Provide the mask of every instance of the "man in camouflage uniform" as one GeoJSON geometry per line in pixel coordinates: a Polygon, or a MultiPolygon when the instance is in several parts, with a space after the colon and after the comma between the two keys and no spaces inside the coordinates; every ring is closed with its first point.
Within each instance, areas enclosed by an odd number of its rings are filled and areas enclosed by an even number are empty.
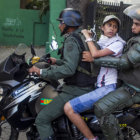
{"type": "Polygon", "coordinates": [[[91,68],[94,65],[88,62],[82,62],[82,51],[86,50],[87,46],[85,48],[85,43],[82,38],[81,30],[79,27],[82,23],[81,15],[80,14],[77,10],[73,10],[72,8],[65,8],[60,14],[58,21],[60,21],[59,28],[61,32],[61,35],[64,35],[65,39],[64,41],[64,45],[62,51],[62,55],[60,60],[57,60],[51,57],[52,63],[57,65],[52,65],[47,69],[40,69],[34,66],[28,71],[31,72],[35,72],[42,77],[57,80],[63,78],[65,83],[62,88],[60,94],[54,98],[52,102],[47,105],[43,110],[41,110],[36,119],[36,123],[40,136],[42,140],[51,140],[53,136],[53,131],[51,126],[51,122],[60,116],[64,113],[63,108],[65,103],[71,99],[77,96],[79,96],[92,90],[93,90],[94,84],[96,81],[96,75],[97,77],[96,69],[94,73],[91,73],[91,68]]]}
{"type": "Polygon", "coordinates": [[[133,19],[132,32],[136,35],[130,39],[127,43],[127,45],[122,56],[123,57],[117,58],[111,57],[107,57],[96,59],[95,58],[94,63],[103,66],[111,67],[116,68],[120,70],[119,75],[119,79],[121,79],[124,83],[124,85],[116,90],[116,91],[110,93],[106,96],[101,99],[95,104],[94,108],[95,114],[98,118],[99,119],[102,130],[106,138],[106,140],[124,140],[124,138],[119,126],[119,124],[117,118],[112,114],[115,110],[119,110],[132,105],[136,103],[140,103],[140,5],[132,5],[134,6],[130,6],[124,10],[124,13],[133,19]]]}

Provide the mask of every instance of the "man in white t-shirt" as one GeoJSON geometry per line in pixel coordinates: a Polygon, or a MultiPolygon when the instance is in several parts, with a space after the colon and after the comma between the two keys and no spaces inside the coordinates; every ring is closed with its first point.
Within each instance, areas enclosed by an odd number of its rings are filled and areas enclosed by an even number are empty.
{"type": "MultiPolygon", "coordinates": [[[[85,136],[84,140],[98,140],[97,136],[95,137],[90,130],[82,118],[79,114],[80,113],[93,108],[93,104],[100,99],[106,95],[110,92],[115,90],[116,89],[117,77],[117,70],[113,68],[101,67],[100,72],[97,78],[97,88],[93,91],[71,100],[65,104],[64,109],[65,113],[68,117],[77,127],[83,134],[85,136]]],[[[117,17],[113,15],[110,15],[105,17],[103,21],[103,26],[102,24],[101,29],[103,33],[97,43],[101,48],[101,50],[97,50],[87,30],[83,30],[82,32],[84,35],[86,39],[85,41],[87,42],[90,52],[93,58],[98,58],[103,56],[112,55],[115,57],[119,57],[122,53],[123,47],[125,45],[125,41],[120,37],[119,37],[117,33],[119,30],[120,25],[120,21],[117,17]]],[[[88,52],[83,52],[83,62],[84,60],[84,56],[86,56],[86,53],[90,53],[88,52]]]]}

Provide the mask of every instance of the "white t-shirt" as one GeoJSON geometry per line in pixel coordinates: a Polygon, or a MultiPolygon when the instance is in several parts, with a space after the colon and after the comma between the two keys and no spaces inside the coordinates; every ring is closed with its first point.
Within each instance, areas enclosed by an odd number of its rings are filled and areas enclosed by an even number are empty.
{"type": "MultiPolygon", "coordinates": [[[[97,41],[98,45],[102,48],[101,49],[107,48],[114,52],[115,53],[111,56],[118,57],[122,55],[123,48],[125,44],[125,42],[122,38],[118,36],[118,34],[115,35],[117,36],[115,36],[111,38],[105,37],[107,36],[101,35],[101,36],[98,42],[97,41]]],[[[113,68],[101,67],[99,74],[97,78],[97,86],[100,87],[107,85],[113,84],[117,83],[117,70],[113,68]]]]}

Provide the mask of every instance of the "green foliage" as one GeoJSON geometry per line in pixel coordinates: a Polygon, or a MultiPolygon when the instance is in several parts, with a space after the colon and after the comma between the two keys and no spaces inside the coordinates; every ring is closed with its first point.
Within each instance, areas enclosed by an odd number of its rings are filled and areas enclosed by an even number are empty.
{"type": "Polygon", "coordinates": [[[42,16],[46,14],[46,13],[49,9],[49,0],[43,0],[42,5],[40,11],[40,16],[39,16],[42,21],[42,16]]]}
{"type": "Polygon", "coordinates": [[[40,15],[39,13],[40,20],[42,20],[42,16],[46,14],[46,13],[49,9],[49,0],[33,0],[26,5],[26,9],[31,9],[40,10],[40,15]]]}

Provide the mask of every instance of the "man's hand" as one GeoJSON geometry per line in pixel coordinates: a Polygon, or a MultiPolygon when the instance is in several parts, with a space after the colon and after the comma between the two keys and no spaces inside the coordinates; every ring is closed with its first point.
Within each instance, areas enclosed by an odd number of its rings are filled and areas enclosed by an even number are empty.
{"type": "Polygon", "coordinates": [[[56,59],[52,57],[50,57],[51,63],[53,66],[56,62],[56,59]]]}
{"type": "Polygon", "coordinates": [[[80,32],[85,36],[86,39],[91,37],[91,32],[88,30],[84,29],[80,32]]]}
{"type": "Polygon", "coordinates": [[[93,62],[94,60],[94,58],[92,57],[90,52],[88,51],[83,51],[82,57],[82,61],[89,62],[93,62]]]}
{"type": "Polygon", "coordinates": [[[29,73],[37,73],[37,75],[40,75],[40,69],[38,67],[34,66],[29,69],[29,73]]]}

